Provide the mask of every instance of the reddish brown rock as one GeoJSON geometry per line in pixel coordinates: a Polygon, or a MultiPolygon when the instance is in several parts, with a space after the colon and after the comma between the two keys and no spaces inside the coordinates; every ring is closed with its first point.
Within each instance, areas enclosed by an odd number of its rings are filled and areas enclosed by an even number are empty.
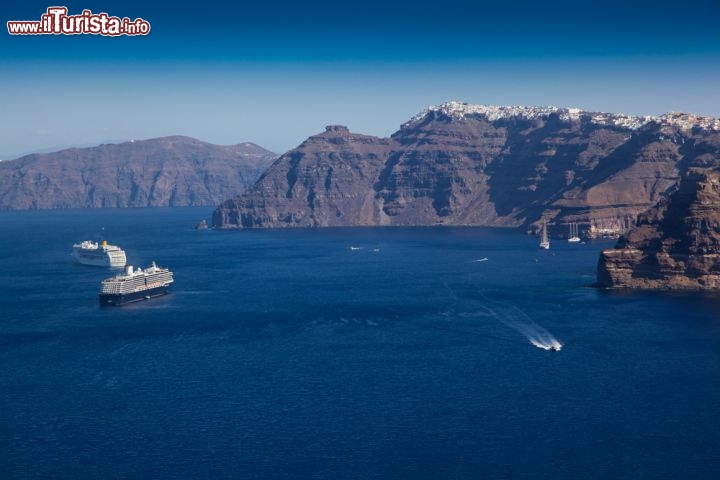
{"type": "Polygon", "coordinates": [[[345,126],[327,126],[325,132],[311,137],[297,148],[282,155],[248,193],[225,202],[213,213],[213,226],[223,228],[362,225],[375,225],[384,223],[377,205],[373,187],[395,141],[350,133],[345,126]]]}
{"type": "Polygon", "coordinates": [[[602,252],[599,260],[597,282],[598,286],[608,288],[720,290],[720,170],[693,168],[687,172],[676,191],[657,206],[640,217],[637,227],[631,230],[626,237],[621,238],[616,247],[602,252]]]}
{"type": "Polygon", "coordinates": [[[547,219],[552,234],[566,231],[565,223],[579,223],[581,231],[613,234],[633,226],[638,215],[655,205],[689,167],[720,165],[720,123],[713,119],[677,114],[654,118],[591,113],[551,107],[490,107],[451,103],[428,109],[402,126],[388,139],[352,134],[343,127],[332,127],[284,155],[250,191],[222,204],[215,213],[213,224],[221,228],[358,225],[463,225],[535,227],[541,218],[547,219]]]}

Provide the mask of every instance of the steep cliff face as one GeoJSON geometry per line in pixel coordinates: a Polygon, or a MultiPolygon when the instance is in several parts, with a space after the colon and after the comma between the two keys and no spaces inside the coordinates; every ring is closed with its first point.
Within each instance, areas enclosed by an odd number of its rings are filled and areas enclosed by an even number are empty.
{"type": "Polygon", "coordinates": [[[223,204],[215,215],[216,228],[330,225],[483,225],[536,227],[541,217],[550,223],[550,229],[563,230],[564,223],[579,223],[583,231],[616,233],[634,225],[637,216],[656,204],[690,166],[720,166],[720,121],[686,114],[670,114],[659,117],[636,117],[548,107],[495,107],[452,102],[428,109],[407,122],[389,140],[333,131],[313,137],[274,164],[265,177],[251,191],[223,204]],[[364,139],[345,142],[346,150],[339,151],[340,140],[328,141],[335,137],[364,139]],[[337,177],[336,171],[363,172],[363,176],[337,177]],[[345,177],[353,182],[335,183],[345,177]],[[291,191],[290,184],[302,190],[291,191]]]}
{"type": "Polygon", "coordinates": [[[251,143],[228,146],[213,145],[186,137],[166,137],[155,139],[104,145],[98,147],[69,149],[53,153],[29,155],[16,160],[0,162],[0,209],[92,208],[117,207],[195,206],[216,205],[228,196],[244,191],[252,185],[276,156],[271,152],[251,143]]]}
{"type": "Polygon", "coordinates": [[[376,181],[387,157],[394,144],[392,140],[350,133],[345,126],[327,126],[325,132],[311,137],[298,147],[281,156],[247,194],[225,202],[213,213],[213,225],[220,228],[361,225],[375,225],[384,223],[373,192],[373,185],[376,181]]]}
{"type": "Polygon", "coordinates": [[[390,166],[389,180],[381,193],[395,202],[389,203],[399,220],[408,215],[415,225],[423,220],[405,212],[416,205],[422,205],[422,212],[429,212],[431,223],[516,226],[533,222],[543,216],[548,219],[571,217],[568,221],[587,222],[596,214],[605,215],[603,207],[621,207],[623,212],[612,212],[610,216],[639,213],[653,204],[656,189],[662,191],[674,182],[677,172],[672,170],[678,158],[670,156],[652,164],[642,164],[628,152],[637,147],[630,129],[594,124],[588,118],[564,119],[556,112],[536,116],[518,115],[491,120],[484,114],[455,115],[451,112],[429,111],[421,121],[407,123],[393,138],[405,147],[390,166]],[[644,186],[639,192],[636,184],[644,186]]]}
{"type": "Polygon", "coordinates": [[[380,205],[386,222],[394,225],[479,224],[489,225],[497,222],[498,216],[494,203],[490,199],[487,168],[500,153],[506,142],[507,132],[488,123],[474,120],[455,121],[450,118],[431,114],[416,125],[407,125],[391,137],[396,145],[384,165],[380,175],[374,185],[375,195],[380,205]]]}
{"type": "Polygon", "coordinates": [[[665,289],[720,289],[720,170],[691,168],[681,181],[677,190],[667,199],[640,217],[637,227],[631,230],[626,237],[621,238],[616,247],[602,252],[599,260],[597,282],[599,286],[609,288],[665,289]]]}

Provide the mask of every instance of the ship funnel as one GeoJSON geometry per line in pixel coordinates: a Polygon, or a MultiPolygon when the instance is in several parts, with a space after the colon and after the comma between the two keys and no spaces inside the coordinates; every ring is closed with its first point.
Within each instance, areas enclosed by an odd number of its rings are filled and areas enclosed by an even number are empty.
{"type": "Polygon", "coordinates": [[[132,275],[133,273],[133,266],[131,265],[127,265],[125,269],[125,273],[128,275],[132,275]]]}
{"type": "Polygon", "coordinates": [[[102,246],[107,246],[107,241],[105,240],[102,241],[102,246]]]}

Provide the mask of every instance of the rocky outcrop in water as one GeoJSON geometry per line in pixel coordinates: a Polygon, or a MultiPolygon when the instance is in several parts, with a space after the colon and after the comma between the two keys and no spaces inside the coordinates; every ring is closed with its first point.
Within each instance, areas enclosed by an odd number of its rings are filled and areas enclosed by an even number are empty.
{"type": "Polygon", "coordinates": [[[602,251],[598,265],[597,286],[608,288],[665,289],[701,290],[720,289],[720,170],[692,168],[687,172],[676,191],[658,205],[639,218],[638,225],[619,241],[616,248],[602,251]]]}
{"type": "Polygon", "coordinates": [[[553,232],[563,231],[568,223],[578,223],[584,232],[597,235],[614,234],[633,226],[638,215],[655,205],[689,167],[720,165],[720,121],[688,114],[670,114],[659,117],[635,117],[550,107],[493,107],[453,102],[430,108],[408,121],[392,137],[384,139],[350,133],[345,127],[331,127],[281,157],[249,192],[222,203],[213,216],[213,225],[220,228],[357,225],[465,225],[537,227],[543,217],[553,232]]]}
{"type": "Polygon", "coordinates": [[[249,189],[277,156],[251,142],[230,146],[213,145],[186,137],[176,136],[114,144],[101,145],[96,147],[68,149],[53,153],[30,155],[14,160],[0,162],[0,209],[98,208],[117,207],[201,206],[216,205],[227,197],[249,189]]]}

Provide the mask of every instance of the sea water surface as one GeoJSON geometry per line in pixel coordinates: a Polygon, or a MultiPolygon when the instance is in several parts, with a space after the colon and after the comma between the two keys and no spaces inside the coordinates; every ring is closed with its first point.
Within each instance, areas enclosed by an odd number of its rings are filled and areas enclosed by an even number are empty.
{"type": "Polygon", "coordinates": [[[194,231],[191,225],[210,214],[210,209],[142,209],[134,210],[11,212],[0,216],[0,479],[52,478],[469,478],[638,479],[717,478],[720,466],[720,299],[712,295],[614,294],[592,289],[599,250],[612,243],[571,244],[555,239],[549,252],[538,250],[538,240],[513,230],[473,228],[357,228],[237,231],[194,231]],[[74,264],[69,255],[73,242],[103,238],[125,249],[131,264],[143,267],[154,261],[173,270],[176,282],[168,296],[118,308],[98,306],[99,282],[112,271],[74,264]],[[563,346],[560,352],[543,349],[556,339],[563,346]]]}

